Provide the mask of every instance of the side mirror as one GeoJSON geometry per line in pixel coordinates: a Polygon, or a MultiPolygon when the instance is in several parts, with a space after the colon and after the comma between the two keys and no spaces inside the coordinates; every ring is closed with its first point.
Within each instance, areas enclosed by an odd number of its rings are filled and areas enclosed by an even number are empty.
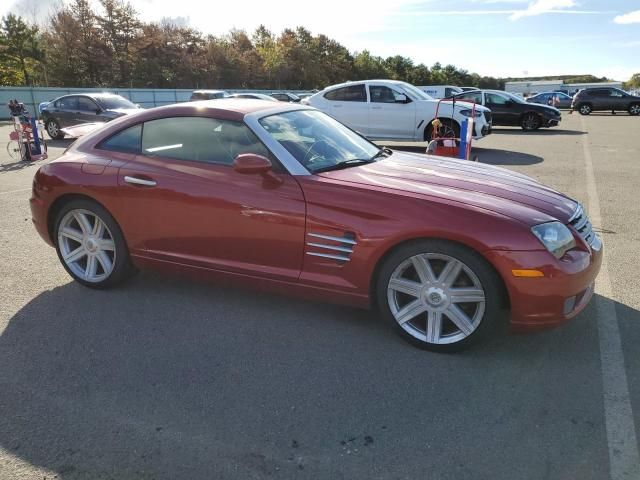
{"type": "Polygon", "coordinates": [[[264,174],[268,172],[272,169],[272,165],[269,159],[261,155],[249,153],[240,154],[233,160],[233,167],[236,172],[243,174],[264,174]]]}
{"type": "Polygon", "coordinates": [[[102,113],[102,109],[100,108],[96,108],[95,113],[98,114],[102,113]]]}
{"type": "Polygon", "coordinates": [[[407,100],[408,100],[406,95],[404,94],[396,94],[394,95],[395,101],[395,103],[408,103],[407,100]]]}

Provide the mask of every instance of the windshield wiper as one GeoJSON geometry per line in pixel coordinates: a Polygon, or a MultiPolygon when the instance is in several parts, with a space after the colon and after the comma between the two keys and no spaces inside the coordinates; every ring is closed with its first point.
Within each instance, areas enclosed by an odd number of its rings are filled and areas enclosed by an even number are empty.
{"type": "Polygon", "coordinates": [[[386,147],[382,147],[372,158],[371,156],[371,160],[374,160],[378,158],[383,157],[385,158],[393,154],[392,150],[386,147]]]}
{"type": "Polygon", "coordinates": [[[320,173],[324,172],[344,169],[356,166],[365,164],[374,163],[375,160],[371,159],[350,159],[336,164],[320,168],[313,171],[313,173],[320,173]]]}

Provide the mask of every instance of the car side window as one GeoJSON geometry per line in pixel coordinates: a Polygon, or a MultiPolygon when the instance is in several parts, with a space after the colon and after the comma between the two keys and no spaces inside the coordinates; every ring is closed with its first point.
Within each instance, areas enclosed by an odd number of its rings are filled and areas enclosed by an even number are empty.
{"type": "Polygon", "coordinates": [[[491,93],[486,93],[487,104],[500,105],[505,105],[507,102],[507,98],[503,97],[503,96],[491,93]]]}
{"type": "Polygon", "coordinates": [[[369,85],[369,91],[372,104],[373,103],[396,103],[396,97],[401,94],[386,86],[369,85]]]}
{"type": "Polygon", "coordinates": [[[273,160],[268,150],[245,124],[239,122],[201,117],[172,117],[145,122],[142,134],[142,153],[145,155],[166,157],[175,159],[228,165],[232,165],[236,156],[243,153],[252,153],[262,155],[273,160]]]}
{"type": "Polygon", "coordinates": [[[58,108],[64,110],[71,110],[76,109],[77,105],[77,101],[78,97],[76,96],[69,96],[71,97],[66,97],[59,99],[56,103],[56,108],[58,108]]]}
{"type": "Polygon", "coordinates": [[[327,100],[340,101],[363,102],[367,101],[365,86],[363,83],[359,85],[354,85],[343,87],[327,92],[324,96],[327,100]]]}
{"type": "Polygon", "coordinates": [[[482,104],[482,94],[479,92],[475,92],[473,93],[469,93],[456,97],[457,99],[461,100],[465,100],[474,102],[478,104],[482,104]]]}
{"type": "Polygon", "coordinates": [[[98,108],[97,104],[94,101],[87,97],[78,97],[77,108],[79,111],[95,112],[98,108]]]}
{"type": "Polygon", "coordinates": [[[610,96],[613,97],[622,97],[624,96],[622,92],[616,89],[611,89],[610,92],[610,96]]]}
{"type": "Polygon", "coordinates": [[[139,124],[120,131],[98,144],[96,148],[103,150],[135,154],[140,153],[142,132],[142,124],[139,124]]]}

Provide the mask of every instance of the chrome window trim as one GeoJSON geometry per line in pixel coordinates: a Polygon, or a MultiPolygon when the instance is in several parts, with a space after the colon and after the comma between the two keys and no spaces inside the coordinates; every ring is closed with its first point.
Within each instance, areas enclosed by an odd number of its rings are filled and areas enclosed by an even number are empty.
{"type": "Polygon", "coordinates": [[[287,106],[279,106],[269,109],[256,111],[245,115],[244,122],[252,131],[277,158],[284,167],[291,175],[300,176],[306,176],[313,174],[308,170],[299,162],[274,138],[262,126],[259,122],[260,119],[273,115],[287,113],[292,111],[309,110],[316,110],[315,108],[304,105],[287,106]]]}

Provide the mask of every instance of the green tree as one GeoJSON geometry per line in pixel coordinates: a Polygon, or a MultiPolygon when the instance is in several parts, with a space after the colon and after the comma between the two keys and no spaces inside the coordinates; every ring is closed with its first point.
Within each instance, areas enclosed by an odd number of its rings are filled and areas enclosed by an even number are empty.
{"type": "Polygon", "coordinates": [[[640,73],[634,73],[628,81],[624,83],[624,87],[627,89],[640,89],[640,73]]]}
{"type": "Polygon", "coordinates": [[[31,74],[33,70],[34,63],[39,62],[43,59],[43,52],[40,46],[40,37],[38,27],[29,25],[20,17],[10,14],[2,18],[2,22],[0,26],[0,60],[6,73],[1,78],[18,80],[16,73],[11,73],[11,69],[18,67],[22,82],[26,85],[32,85],[32,81],[31,74]]]}

